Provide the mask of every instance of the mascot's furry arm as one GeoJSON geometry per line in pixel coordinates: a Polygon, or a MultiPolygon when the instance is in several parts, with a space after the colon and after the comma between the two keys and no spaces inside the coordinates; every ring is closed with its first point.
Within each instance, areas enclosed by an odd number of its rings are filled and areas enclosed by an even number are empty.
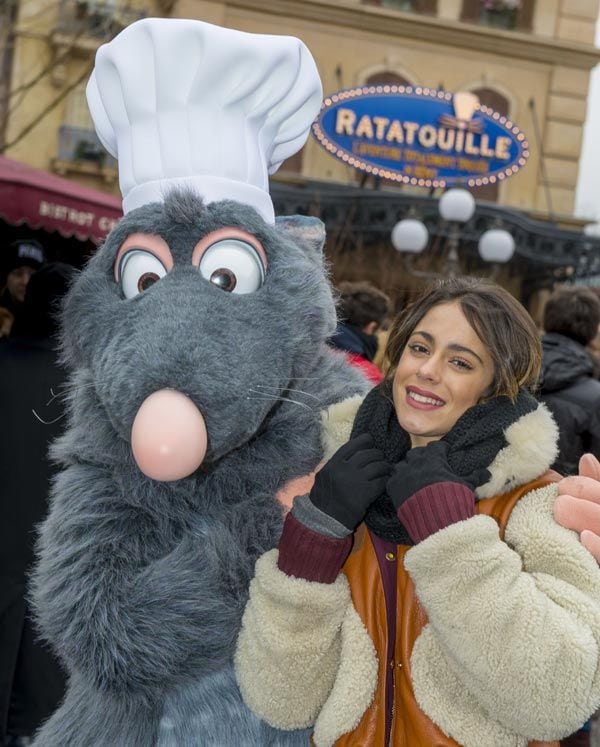
{"type": "Polygon", "coordinates": [[[246,550],[222,522],[205,529],[204,538],[187,534],[178,541],[173,537],[173,550],[165,551],[165,528],[154,517],[115,493],[115,484],[105,469],[87,465],[72,465],[58,477],[53,510],[41,533],[40,550],[45,561],[34,578],[40,626],[69,665],[100,689],[121,696],[135,693],[149,699],[191,670],[198,676],[226,663],[231,645],[228,636],[215,635],[218,630],[230,630],[232,610],[236,609],[235,590],[226,581],[222,554],[217,549],[220,544],[228,549],[229,563],[233,552],[244,555],[246,550]],[[211,630],[209,654],[205,647],[207,630],[211,630]],[[88,499],[82,501],[83,488],[88,499]]]}
{"type": "Polygon", "coordinates": [[[584,454],[581,459],[579,465],[579,475],[563,478],[558,484],[559,494],[554,507],[554,516],[556,521],[563,526],[580,533],[581,542],[596,559],[600,564],[600,462],[591,454],[584,454]]]}

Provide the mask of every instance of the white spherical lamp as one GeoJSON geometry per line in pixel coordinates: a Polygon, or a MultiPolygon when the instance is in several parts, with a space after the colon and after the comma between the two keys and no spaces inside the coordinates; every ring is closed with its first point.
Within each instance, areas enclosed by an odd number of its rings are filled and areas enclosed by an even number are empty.
{"type": "Polygon", "coordinates": [[[583,228],[583,233],[587,236],[596,237],[596,238],[600,237],[600,223],[588,223],[583,228]]]}
{"type": "Polygon", "coordinates": [[[466,190],[457,188],[449,190],[441,196],[438,207],[440,214],[444,220],[452,222],[465,223],[472,217],[475,211],[475,201],[472,194],[466,190]]]}
{"type": "Polygon", "coordinates": [[[411,218],[407,218],[397,223],[392,230],[391,237],[392,244],[397,251],[417,254],[421,253],[427,245],[429,239],[429,235],[426,227],[421,221],[411,218]]]}
{"type": "Polygon", "coordinates": [[[485,262],[502,263],[506,263],[512,258],[515,248],[515,242],[513,236],[507,231],[503,229],[490,229],[482,234],[479,240],[478,247],[479,254],[485,262]]]}

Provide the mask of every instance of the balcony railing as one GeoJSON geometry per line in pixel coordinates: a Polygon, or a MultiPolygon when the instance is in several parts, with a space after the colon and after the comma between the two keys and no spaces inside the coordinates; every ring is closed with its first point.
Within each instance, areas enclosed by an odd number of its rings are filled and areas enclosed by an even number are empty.
{"type": "Polygon", "coordinates": [[[56,29],[57,33],[79,36],[85,36],[104,39],[110,39],[129,24],[144,17],[146,13],[137,8],[130,7],[129,3],[105,0],[60,0],[59,13],[56,29]]]}
{"type": "MultiPolygon", "coordinates": [[[[391,232],[397,222],[411,215],[411,209],[415,210],[426,225],[433,239],[437,236],[447,238],[450,225],[439,225],[438,198],[412,195],[386,189],[378,190],[336,185],[322,182],[307,182],[303,190],[273,180],[270,191],[277,215],[316,215],[326,223],[328,235],[328,247],[340,246],[345,251],[350,251],[357,246],[373,247],[385,242],[389,245],[391,232]]],[[[483,232],[498,225],[498,221],[513,234],[517,246],[514,261],[524,263],[521,274],[526,274],[542,287],[546,281],[560,281],[600,275],[600,238],[585,235],[579,231],[560,229],[549,223],[534,220],[518,210],[477,201],[476,211],[470,221],[461,227],[461,248],[470,256],[477,257],[477,242],[483,232]]]]}
{"type": "Polygon", "coordinates": [[[59,144],[58,161],[65,163],[77,163],[84,165],[95,166],[99,170],[117,170],[117,161],[104,149],[93,130],[70,125],[61,125],[59,132],[59,144]]]}

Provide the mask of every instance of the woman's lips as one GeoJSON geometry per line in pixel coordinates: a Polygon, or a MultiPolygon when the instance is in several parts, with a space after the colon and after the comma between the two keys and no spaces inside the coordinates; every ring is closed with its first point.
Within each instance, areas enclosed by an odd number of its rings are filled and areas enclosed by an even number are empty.
{"type": "Polygon", "coordinates": [[[407,404],[415,409],[424,410],[436,410],[442,407],[445,403],[444,401],[429,393],[426,393],[413,387],[408,387],[407,389],[406,400],[407,404]]]}

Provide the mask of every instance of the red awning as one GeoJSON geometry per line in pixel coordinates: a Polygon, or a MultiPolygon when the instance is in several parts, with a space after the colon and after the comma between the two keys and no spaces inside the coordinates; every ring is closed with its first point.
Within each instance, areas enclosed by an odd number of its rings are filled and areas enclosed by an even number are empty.
{"type": "Polygon", "coordinates": [[[41,228],[50,231],[57,231],[63,236],[98,242],[102,240],[122,215],[121,200],[93,189],[82,186],[44,171],[38,170],[20,162],[0,156],[0,216],[10,223],[16,225],[24,223],[35,229],[41,228]]]}

